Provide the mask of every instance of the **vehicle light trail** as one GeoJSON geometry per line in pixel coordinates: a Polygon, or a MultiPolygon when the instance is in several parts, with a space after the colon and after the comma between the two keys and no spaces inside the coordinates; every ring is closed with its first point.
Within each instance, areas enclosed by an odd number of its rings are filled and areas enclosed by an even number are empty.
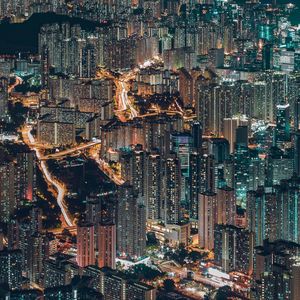
{"type": "Polygon", "coordinates": [[[132,105],[128,98],[128,92],[125,85],[123,81],[121,81],[122,90],[121,95],[123,106],[125,111],[129,106],[131,114],[131,118],[136,118],[138,116],[138,112],[136,110],[132,105]]]}
{"type": "Polygon", "coordinates": [[[123,110],[126,110],[127,108],[128,101],[127,92],[125,88],[124,82],[121,82],[122,92],[121,90],[120,97],[122,102],[123,108],[123,110]]]}
{"type": "Polygon", "coordinates": [[[9,86],[8,91],[9,94],[13,91],[15,87],[22,84],[23,82],[22,78],[18,77],[20,76],[15,76],[16,81],[15,82],[13,85],[9,86]]]}
{"type": "MultiPolygon", "coordinates": [[[[40,165],[43,173],[48,182],[49,183],[53,185],[57,191],[57,202],[61,210],[64,219],[66,223],[70,227],[74,225],[72,220],[68,213],[67,208],[64,202],[64,198],[66,191],[65,187],[63,185],[53,178],[51,174],[48,169],[45,161],[41,160],[42,156],[38,148],[34,146],[35,142],[34,138],[31,133],[31,129],[29,125],[26,129],[28,141],[29,141],[28,146],[36,152],[36,155],[40,162],[40,165]]],[[[22,131],[23,135],[23,137],[26,132],[22,131]]],[[[24,141],[26,140],[25,138],[24,141]]]]}
{"type": "Polygon", "coordinates": [[[41,161],[41,166],[43,170],[43,172],[48,181],[55,187],[58,193],[57,198],[57,202],[60,208],[64,218],[68,226],[73,226],[73,223],[71,219],[68,215],[66,209],[64,201],[65,192],[65,188],[60,184],[53,179],[52,178],[50,173],[46,165],[46,163],[45,161],[41,161]]]}
{"type": "Polygon", "coordinates": [[[125,122],[129,119],[133,119],[139,116],[139,112],[134,108],[133,103],[133,97],[128,97],[128,91],[130,90],[130,86],[129,82],[134,79],[137,73],[142,69],[148,68],[155,64],[161,64],[162,60],[157,56],[147,61],[130,71],[125,73],[121,73],[120,76],[116,76],[108,70],[100,68],[97,72],[96,78],[100,79],[101,78],[105,78],[113,80],[116,87],[116,104],[117,108],[115,111],[121,121],[125,122]],[[130,112],[130,118],[124,114],[128,109],[130,112]]]}
{"type": "Polygon", "coordinates": [[[52,154],[47,155],[39,158],[41,159],[39,160],[57,159],[62,158],[69,155],[73,154],[74,152],[81,151],[100,144],[100,140],[96,140],[91,142],[90,142],[83,145],[80,145],[73,148],[62,151],[52,154]]]}

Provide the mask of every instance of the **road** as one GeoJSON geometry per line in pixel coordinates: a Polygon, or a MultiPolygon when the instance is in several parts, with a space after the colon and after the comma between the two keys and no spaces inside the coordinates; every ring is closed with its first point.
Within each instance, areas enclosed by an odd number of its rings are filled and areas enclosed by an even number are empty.
{"type": "Polygon", "coordinates": [[[115,112],[116,114],[123,123],[129,120],[125,113],[128,109],[130,112],[130,117],[129,119],[133,119],[139,116],[139,112],[135,109],[133,104],[134,100],[133,97],[127,96],[130,89],[130,85],[129,82],[134,79],[135,79],[136,75],[141,69],[148,68],[154,65],[162,62],[159,57],[154,57],[153,59],[145,61],[144,63],[130,71],[116,75],[109,71],[104,69],[100,69],[97,71],[96,78],[97,79],[105,78],[113,80],[116,87],[116,104],[117,108],[115,112]]]}
{"type": "Polygon", "coordinates": [[[127,108],[127,104],[128,100],[127,102],[128,97],[124,82],[120,82],[121,88],[121,92],[119,94],[119,99],[121,106],[122,104],[122,109],[120,110],[126,110],[127,108]]]}
{"type": "Polygon", "coordinates": [[[129,89],[128,84],[123,80],[124,81],[120,81],[122,89],[121,95],[123,108],[125,111],[128,107],[130,109],[131,119],[136,118],[138,116],[138,112],[137,111],[133,106],[131,102],[128,97],[128,93],[129,89]]]}
{"type": "Polygon", "coordinates": [[[51,154],[44,156],[41,157],[40,160],[56,159],[64,157],[73,153],[79,151],[98,145],[101,143],[100,140],[95,140],[97,141],[90,142],[86,144],[77,146],[70,149],[65,150],[51,154]]]}
{"type": "MultiPolygon", "coordinates": [[[[203,276],[199,273],[194,272],[194,280],[199,282],[205,285],[215,287],[213,288],[218,288],[226,285],[226,283],[217,282],[203,276]]],[[[185,278],[187,274],[186,270],[185,270],[181,267],[172,266],[170,265],[160,264],[159,267],[163,272],[174,273],[178,276],[185,278]]]]}
{"type": "Polygon", "coordinates": [[[110,178],[116,185],[120,185],[124,184],[124,180],[123,180],[116,175],[109,166],[104,160],[100,159],[98,153],[93,154],[95,155],[90,156],[97,164],[100,170],[110,178]]]}
{"type": "Polygon", "coordinates": [[[35,146],[35,140],[31,133],[31,129],[33,129],[29,126],[25,126],[22,130],[22,134],[24,142],[33,150],[36,152],[37,157],[40,162],[41,169],[46,180],[48,184],[54,186],[54,187],[57,192],[57,202],[60,208],[65,222],[68,227],[73,226],[74,224],[66,205],[64,201],[64,198],[66,193],[66,189],[64,185],[56,180],[49,171],[45,161],[41,160],[42,156],[39,149],[35,146]]]}
{"type": "MultiPolygon", "coordinates": [[[[200,271],[193,272],[193,280],[202,283],[203,285],[212,287],[217,289],[223,286],[228,285],[235,291],[244,295],[248,294],[250,290],[250,284],[251,278],[245,274],[234,272],[236,276],[240,278],[240,282],[230,279],[226,279],[214,276],[209,277],[203,276],[200,271]]],[[[187,274],[187,270],[181,267],[172,264],[168,261],[163,262],[159,261],[157,265],[163,272],[173,273],[182,278],[185,278],[187,274]]],[[[155,258],[151,258],[154,260],[155,262],[155,258]]]]}
{"type": "Polygon", "coordinates": [[[23,81],[22,78],[18,77],[20,76],[15,76],[16,81],[15,82],[14,84],[8,87],[8,92],[9,94],[13,91],[16,86],[21,85],[23,81]]]}
{"type": "MultiPolygon", "coordinates": [[[[79,146],[56,153],[45,156],[42,155],[38,146],[34,138],[31,133],[31,126],[25,126],[22,130],[22,134],[24,142],[33,150],[36,152],[37,157],[40,162],[41,169],[48,184],[53,186],[57,192],[57,202],[62,212],[63,220],[66,224],[68,228],[74,226],[72,218],[64,201],[64,197],[66,193],[66,189],[64,185],[55,179],[51,174],[48,169],[46,162],[47,159],[51,159],[60,158],[68,155],[77,151],[80,151],[94,146],[100,144],[100,140],[97,140],[84,145],[79,146]]],[[[115,184],[120,185],[124,184],[123,180],[117,176],[105,161],[99,158],[98,150],[92,155],[90,156],[98,165],[101,171],[105,173],[115,184]]]]}
{"type": "Polygon", "coordinates": [[[122,76],[118,77],[113,75],[113,74],[106,70],[101,69],[97,73],[96,79],[97,78],[107,78],[113,80],[114,83],[116,87],[116,98],[115,96],[117,109],[115,110],[116,114],[122,122],[126,122],[128,118],[125,117],[125,114],[128,109],[130,110],[130,119],[132,119],[138,116],[138,112],[137,111],[133,106],[128,96],[128,91],[130,90],[129,81],[134,78],[136,73],[132,71],[122,74],[122,76]]]}

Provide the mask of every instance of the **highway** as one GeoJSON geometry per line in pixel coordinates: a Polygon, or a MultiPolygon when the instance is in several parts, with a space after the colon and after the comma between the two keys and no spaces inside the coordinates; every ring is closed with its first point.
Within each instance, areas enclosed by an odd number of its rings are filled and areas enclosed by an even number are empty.
{"type": "Polygon", "coordinates": [[[97,145],[101,143],[100,140],[95,140],[97,141],[90,142],[86,144],[77,146],[73,148],[65,150],[51,154],[44,156],[40,157],[40,160],[56,159],[64,157],[78,151],[84,150],[97,145]]]}
{"type": "Polygon", "coordinates": [[[8,87],[8,92],[9,94],[13,91],[16,86],[21,85],[23,81],[21,77],[20,79],[20,77],[15,75],[15,78],[16,80],[14,84],[8,87]]]}
{"type": "Polygon", "coordinates": [[[121,83],[122,90],[121,95],[123,107],[123,110],[126,110],[128,108],[130,109],[131,119],[136,118],[138,115],[138,113],[136,109],[132,106],[131,102],[128,97],[128,92],[129,88],[126,83],[126,86],[124,82],[125,81],[120,81],[121,83]]]}
{"type": "Polygon", "coordinates": [[[60,208],[65,222],[69,227],[74,225],[73,222],[72,218],[71,218],[66,205],[64,201],[64,197],[66,193],[66,189],[63,184],[59,182],[53,177],[49,171],[45,161],[41,160],[42,156],[39,150],[35,145],[35,140],[31,133],[31,129],[33,129],[29,126],[25,126],[22,132],[24,142],[33,150],[36,152],[37,157],[40,162],[41,169],[48,184],[54,186],[57,192],[57,202],[60,208]]]}
{"type": "Polygon", "coordinates": [[[67,212],[67,208],[64,202],[64,198],[66,191],[66,190],[62,184],[58,182],[54,179],[53,178],[46,165],[46,163],[45,161],[41,161],[41,167],[46,178],[48,182],[50,182],[56,189],[58,193],[57,196],[57,202],[60,208],[63,215],[64,219],[68,226],[73,226],[73,224],[72,220],[69,216],[67,212]]]}
{"type": "Polygon", "coordinates": [[[159,57],[155,57],[152,59],[146,61],[138,67],[125,73],[119,74],[119,76],[114,75],[110,70],[100,69],[97,71],[96,78],[97,79],[105,78],[113,80],[116,87],[116,104],[117,108],[115,112],[116,114],[122,122],[128,121],[128,117],[126,117],[124,113],[129,109],[130,111],[130,119],[133,119],[139,116],[138,111],[134,108],[133,103],[133,97],[128,97],[128,92],[130,89],[129,81],[134,79],[137,73],[142,69],[150,67],[155,64],[161,63],[161,59],[159,57]]]}
{"type": "Polygon", "coordinates": [[[96,152],[94,155],[90,156],[97,164],[100,170],[110,178],[115,184],[120,186],[120,185],[124,184],[124,180],[123,180],[116,175],[105,161],[99,158],[99,156],[96,152]]]}
{"type": "MultiPolygon", "coordinates": [[[[24,142],[33,150],[36,152],[37,157],[40,162],[41,169],[48,184],[53,186],[57,192],[57,202],[61,210],[63,218],[68,228],[74,226],[72,218],[64,201],[64,197],[66,193],[66,189],[64,185],[58,181],[53,177],[48,169],[46,162],[47,159],[55,159],[63,157],[69,155],[74,152],[83,150],[94,146],[100,144],[100,140],[96,140],[87,144],[79,146],[59,152],[45,156],[42,156],[34,138],[31,133],[31,126],[25,126],[22,130],[22,134],[24,142]]],[[[96,150],[95,154],[90,156],[97,164],[100,170],[106,174],[114,183],[118,185],[123,185],[124,181],[116,175],[105,161],[99,158],[98,152],[96,150]]]]}
{"type": "Polygon", "coordinates": [[[122,90],[119,95],[120,101],[120,102],[122,105],[122,110],[126,110],[127,109],[127,105],[128,99],[127,92],[125,88],[124,82],[120,82],[121,84],[121,90],[122,90]]]}

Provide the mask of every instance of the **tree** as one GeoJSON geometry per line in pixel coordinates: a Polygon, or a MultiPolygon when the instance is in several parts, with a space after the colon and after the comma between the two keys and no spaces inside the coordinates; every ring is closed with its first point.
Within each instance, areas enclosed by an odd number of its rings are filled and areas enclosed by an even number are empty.
{"type": "Polygon", "coordinates": [[[215,299],[218,300],[225,300],[229,298],[231,296],[232,292],[230,287],[228,286],[222,286],[224,287],[220,287],[217,292],[215,299]]]}
{"type": "Polygon", "coordinates": [[[165,258],[168,260],[173,260],[178,263],[182,265],[184,264],[185,260],[188,256],[188,252],[183,244],[180,244],[178,249],[174,252],[172,251],[168,251],[170,252],[165,253],[165,258]]]}
{"type": "Polygon", "coordinates": [[[163,285],[164,289],[168,292],[171,292],[175,290],[175,282],[171,279],[165,279],[163,283],[163,285]]]}
{"type": "Polygon", "coordinates": [[[71,232],[66,228],[64,228],[62,232],[62,235],[66,237],[70,237],[71,239],[72,235],[71,232]]]}
{"type": "Polygon", "coordinates": [[[11,117],[11,122],[7,123],[6,126],[6,130],[9,131],[15,131],[22,125],[23,125],[26,119],[26,115],[28,111],[28,108],[24,107],[22,103],[21,102],[17,102],[14,104],[10,102],[8,106],[9,114],[11,117]]]}
{"type": "Polygon", "coordinates": [[[188,256],[190,257],[188,258],[194,262],[202,259],[208,256],[207,255],[206,253],[201,253],[197,251],[191,251],[188,256]]]}
{"type": "Polygon", "coordinates": [[[156,245],[154,246],[159,245],[159,243],[156,237],[154,232],[151,232],[147,233],[147,246],[156,245]]]}
{"type": "Polygon", "coordinates": [[[163,276],[165,274],[158,270],[150,267],[143,264],[139,264],[133,267],[128,270],[128,275],[135,278],[139,280],[145,279],[146,280],[154,280],[155,278],[163,276]]]}
{"type": "Polygon", "coordinates": [[[188,257],[188,252],[183,244],[181,244],[180,243],[179,248],[176,254],[177,254],[177,257],[176,261],[182,265],[187,257],[188,257]]]}

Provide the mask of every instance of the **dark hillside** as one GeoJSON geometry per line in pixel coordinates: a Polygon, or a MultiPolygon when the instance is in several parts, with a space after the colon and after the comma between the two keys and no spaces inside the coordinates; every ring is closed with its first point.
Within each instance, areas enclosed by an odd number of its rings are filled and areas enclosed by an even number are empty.
{"type": "Polygon", "coordinates": [[[4,22],[5,23],[0,24],[0,54],[16,54],[19,52],[23,52],[36,53],[38,48],[38,34],[41,27],[45,24],[60,23],[68,22],[71,24],[79,24],[84,29],[88,31],[93,30],[97,27],[104,26],[108,24],[102,24],[77,18],[72,18],[68,16],[62,15],[58,15],[54,13],[43,13],[39,14],[34,14],[27,20],[24,23],[12,24],[4,22]]]}

